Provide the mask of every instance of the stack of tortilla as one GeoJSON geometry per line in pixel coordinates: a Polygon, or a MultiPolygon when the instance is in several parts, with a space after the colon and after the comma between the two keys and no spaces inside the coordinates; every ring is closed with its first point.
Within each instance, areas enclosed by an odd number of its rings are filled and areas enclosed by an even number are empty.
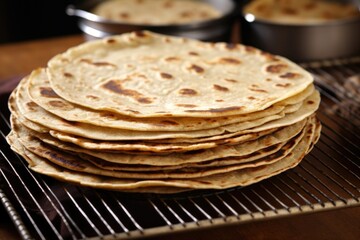
{"type": "Polygon", "coordinates": [[[122,191],[171,193],[197,189],[220,189],[248,185],[280,173],[297,165],[319,139],[321,126],[315,115],[320,102],[319,92],[314,88],[312,76],[302,68],[287,59],[269,54],[254,48],[238,44],[210,43],[141,31],[111,37],[82,44],[56,56],[49,61],[46,69],[37,69],[23,79],[11,95],[9,101],[12,129],[7,138],[12,148],[27,160],[30,168],[36,172],[80,185],[122,191]]]}

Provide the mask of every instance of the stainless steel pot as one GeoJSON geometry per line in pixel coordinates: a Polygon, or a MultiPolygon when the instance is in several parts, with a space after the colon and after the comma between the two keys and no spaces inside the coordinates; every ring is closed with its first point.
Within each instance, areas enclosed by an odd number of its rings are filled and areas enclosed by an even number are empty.
{"type": "Polygon", "coordinates": [[[78,25],[81,30],[90,38],[100,38],[121,33],[145,29],[159,33],[192,38],[208,41],[228,41],[230,37],[232,25],[235,18],[235,12],[237,8],[235,2],[231,0],[224,0],[220,1],[216,0],[200,0],[210,4],[220,11],[222,16],[218,18],[206,21],[196,22],[188,24],[176,25],[142,25],[123,23],[107,20],[92,13],[91,10],[102,1],[96,0],[87,0],[80,4],[76,5],[69,5],[66,10],[67,14],[71,16],[75,16],[79,18],[78,25]]]}
{"type": "MultiPolygon", "coordinates": [[[[284,56],[296,61],[306,62],[307,61],[332,59],[337,58],[343,58],[360,55],[360,18],[331,21],[325,23],[306,25],[289,25],[258,19],[254,15],[242,14],[242,34],[241,38],[243,43],[257,47],[265,51],[284,56]]],[[[341,0],[341,2],[354,2],[350,0],[341,0]]]]}

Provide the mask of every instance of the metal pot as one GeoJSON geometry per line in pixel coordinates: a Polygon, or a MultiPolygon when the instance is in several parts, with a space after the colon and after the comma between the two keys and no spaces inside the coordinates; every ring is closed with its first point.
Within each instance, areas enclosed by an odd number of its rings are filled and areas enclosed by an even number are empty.
{"type": "Polygon", "coordinates": [[[236,3],[231,0],[224,0],[220,1],[214,0],[200,0],[212,5],[221,12],[222,17],[211,20],[178,25],[140,25],[136,24],[122,23],[105,19],[94,14],[91,11],[94,7],[102,1],[96,0],[88,0],[78,5],[69,5],[66,10],[67,14],[71,16],[75,16],[79,17],[78,26],[90,39],[95,38],[101,38],[112,35],[139,30],[148,30],[159,33],[184,37],[194,38],[196,39],[208,41],[228,41],[230,38],[232,25],[235,18],[236,3]]]}
{"type": "MultiPolygon", "coordinates": [[[[275,23],[275,22],[258,19],[255,16],[243,13],[242,16],[242,43],[251,45],[274,54],[282,55],[296,61],[307,62],[305,61],[323,60],[356,56],[360,55],[360,18],[338,20],[315,24],[308,24],[300,25],[275,23]]],[[[350,0],[343,0],[340,2],[354,2],[350,0]]]]}

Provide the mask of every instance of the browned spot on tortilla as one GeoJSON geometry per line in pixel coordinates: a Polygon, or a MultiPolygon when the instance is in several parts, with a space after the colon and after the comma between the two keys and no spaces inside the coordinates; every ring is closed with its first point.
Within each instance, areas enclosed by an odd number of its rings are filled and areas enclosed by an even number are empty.
{"type": "Polygon", "coordinates": [[[165,61],[171,62],[172,61],[177,61],[182,60],[180,58],[176,57],[168,57],[164,59],[166,60],[165,61]]]}
{"type": "Polygon", "coordinates": [[[259,85],[255,84],[252,84],[251,87],[258,88],[259,88],[259,85]]]}
{"type": "Polygon", "coordinates": [[[179,94],[184,95],[196,95],[197,93],[197,91],[192,89],[186,88],[181,89],[179,90],[179,94]]]}
{"type": "Polygon", "coordinates": [[[279,61],[280,59],[275,56],[274,55],[264,51],[260,51],[260,55],[261,55],[268,61],[279,61]]]}
{"type": "Polygon", "coordinates": [[[197,65],[193,64],[191,64],[188,68],[188,70],[193,71],[195,71],[197,73],[203,73],[204,71],[205,70],[201,67],[197,65]]]}
{"type": "Polygon", "coordinates": [[[246,97],[250,100],[255,100],[256,98],[252,96],[246,97]]]}
{"type": "Polygon", "coordinates": [[[126,19],[130,18],[130,14],[126,12],[121,12],[119,15],[120,18],[125,19],[126,19]]]}
{"type": "Polygon", "coordinates": [[[114,39],[110,38],[106,40],[106,43],[111,44],[115,43],[117,41],[114,39]]]}
{"type": "Polygon", "coordinates": [[[191,16],[194,14],[192,12],[188,11],[184,11],[180,13],[180,15],[182,18],[186,18],[191,16]]]}
{"type": "Polygon", "coordinates": [[[308,99],[307,104],[311,104],[309,105],[316,103],[314,101],[310,100],[309,101],[308,99]]]}
{"type": "Polygon", "coordinates": [[[271,82],[273,80],[269,78],[266,79],[267,82],[271,82]]]}
{"type": "Polygon", "coordinates": [[[212,108],[204,110],[186,110],[186,112],[211,112],[215,113],[224,112],[229,112],[243,109],[246,107],[242,106],[230,106],[232,107],[218,108],[212,108]]]}
{"type": "Polygon", "coordinates": [[[266,67],[266,71],[270,73],[279,73],[283,71],[289,67],[285,64],[273,64],[275,65],[270,65],[266,67]]]}
{"type": "Polygon", "coordinates": [[[224,79],[225,81],[234,83],[239,82],[237,80],[233,79],[224,79]]]}
{"type": "Polygon", "coordinates": [[[177,106],[182,107],[188,108],[192,108],[197,107],[197,105],[191,104],[177,104],[177,106]]]}
{"type": "Polygon", "coordinates": [[[136,36],[141,38],[149,36],[143,31],[136,31],[134,32],[135,36],[136,36]]]}
{"type": "Polygon", "coordinates": [[[216,84],[214,84],[213,87],[215,90],[226,92],[230,90],[226,87],[221,86],[216,84]]]}
{"type": "Polygon", "coordinates": [[[160,74],[162,78],[168,79],[172,79],[173,77],[171,74],[162,72],[160,74]]]}
{"type": "Polygon", "coordinates": [[[265,93],[269,92],[263,89],[255,88],[249,87],[251,88],[247,88],[251,91],[258,92],[265,93]]]}
{"type": "Polygon", "coordinates": [[[214,101],[218,102],[224,102],[224,100],[222,99],[218,99],[214,101]]]}
{"type": "Polygon", "coordinates": [[[48,87],[40,87],[40,93],[43,97],[52,98],[59,98],[59,97],[52,88],[48,87]]]}
{"type": "Polygon", "coordinates": [[[100,112],[99,116],[100,114],[100,118],[101,117],[112,119],[120,119],[117,117],[119,116],[114,113],[108,112],[100,112]]]}
{"type": "Polygon", "coordinates": [[[278,83],[274,86],[286,88],[290,86],[292,85],[290,83],[286,83],[282,84],[280,83],[278,83]]]}
{"type": "Polygon", "coordinates": [[[145,103],[148,104],[153,102],[151,98],[146,97],[140,93],[135,90],[123,88],[120,82],[115,80],[111,80],[101,86],[105,87],[104,88],[118,94],[131,97],[141,103],[145,103]]]}
{"type": "Polygon", "coordinates": [[[241,61],[239,59],[228,57],[224,57],[219,59],[219,63],[224,64],[232,64],[236,65],[241,64],[241,61]]]}
{"type": "Polygon", "coordinates": [[[171,43],[172,41],[169,37],[165,37],[164,40],[166,43],[171,43]]]}
{"type": "Polygon", "coordinates": [[[293,79],[295,79],[301,77],[301,74],[289,72],[286,73],[280,76],[280,78],[293,79]]]}
{"type": "Polygon", "coordinates": [[[99,98],[99,97],[92,95],[86,95],[86,98],[96,100],[100,99],[99,98]]]}
{"type": "Polygon", "coordinates": [[[38,106],[35,102],[31,101],[29,102],[26,103],[26,104],[29,109],[34,110],[35,107],[39,107],[38,106]]]}
{"type": "Polygon", "coordinates": [[[190,55],[195,56],[199,56],[199,53],[191,51],[192,52],[187,53],[190,55]]]}
{"type": "Polygon", "coordinates": [[[65,72],[64,71],[63,75],[68,78],[74,77],[73,76],[71,73],[65,72]]]}
{"type": "Polygon", "coordinates": [[[80,59],[80,62],[82,62],[90,64],[96,66],[108,66],[115,67],[117,66],[113,64],[108,62],[93,62],[92,60],[88,59],[80,59]]]}
{"type": "Polygon", "coordinates": [[[65,108],[70,106],[62,101],[56,100],[52,100],[48,102],[49,104],[50,105],[57,108],[65,108]]]}

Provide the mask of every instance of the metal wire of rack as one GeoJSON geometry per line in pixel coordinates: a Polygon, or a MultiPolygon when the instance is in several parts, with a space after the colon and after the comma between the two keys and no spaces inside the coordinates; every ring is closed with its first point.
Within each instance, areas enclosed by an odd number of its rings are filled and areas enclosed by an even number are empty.
{"type": "Polygon", "coordinates": [[[318,114],[323,126],[321,138],[309,155],[295,168],[251,186],[220,191],[198,191],[169,195],[125,193],[97,190],[76,186],[36,174],[29,170],[25,161],[11,151],[5,140],[5,136],[9,131],[8,112],[2,111],[0,115],[1,119],[0,182],[0,198],[23,239],[98,239],[115,237],[120,238],[136,238],[192,229],[246,222],[262,219],[360,205],[360,138],[358,106],[359,102],[339,88],[349,77],[360,73],[360,63],[342,63],[335,66],[306,66],[309,71],[314,74],[318,88],[322,95],[322,101],[318,114]],[[351,105],[342,104],[349,101],[351,105]]]}

